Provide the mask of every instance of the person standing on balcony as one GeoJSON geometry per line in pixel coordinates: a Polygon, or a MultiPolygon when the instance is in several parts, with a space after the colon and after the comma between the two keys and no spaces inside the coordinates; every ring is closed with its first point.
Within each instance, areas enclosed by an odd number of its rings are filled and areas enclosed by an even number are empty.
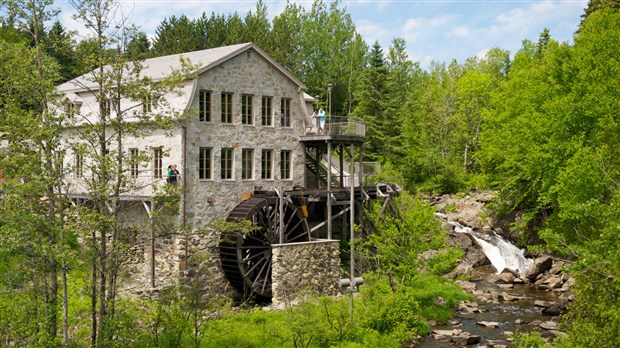
{"type": "Polygon", "coordinates": [[[321,108],[319,110],[319,121],[318,134],[322,134],[325,128],[326,119],[326,115],[325,111],[321,108]]]}
{"type": "Polygon", "coordinates": [[[178,180],[180,175],[180,173],[177,169],[177,168],[176,164],[174,164],[169,167],[168,176],[168,182],[171,184],[176,186],[178,184],[178,180]]]}

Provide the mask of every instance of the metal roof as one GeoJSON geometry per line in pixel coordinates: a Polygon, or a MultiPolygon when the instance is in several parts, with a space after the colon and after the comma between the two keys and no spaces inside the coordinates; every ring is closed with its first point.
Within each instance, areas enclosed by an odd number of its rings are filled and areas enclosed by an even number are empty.
{"type": "MultiPolygon", "coordinates": [[[[141,62],[142,68],[140,76],[150,78],[156,81],[163,79],[170,74],[171,70],[182,68],[181,57],[188,60],[190,64],[199,66],[196,73],[200,74],[248,50],[253,50],[289,78],[302,89],[306,87],[290,73],[254,44],[250,43],[246,43],[203,50],[159,57],[147,59],[141,62]]],[[[94,70],[81,76],[57,86],[59,92],[72,92],[84,90],[97,90],[98,86],[93,77],[94,70]]],[[[104,69],[110,71],[110,66],[105,66],[104,69]]]]}

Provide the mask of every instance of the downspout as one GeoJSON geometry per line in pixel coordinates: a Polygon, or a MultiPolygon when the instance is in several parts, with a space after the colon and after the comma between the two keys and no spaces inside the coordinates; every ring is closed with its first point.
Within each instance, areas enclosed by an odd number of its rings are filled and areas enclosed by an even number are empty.
{"type": "Polygon", "coordinates": [[[189,245],[188,240],[188,233],[186,227],[186,201],[187,181],[186,179],[188,171],[186,164],[186,155],[187,149],[186,132],[187,130],[185,125],[181,125],[182,135],[182,142],[181,146],[182,152],[182,167],[184,172],[181,176],[182,193],[180,199],[181,207],[181,212],[180,223],[185,235],[185,263],[188,264],[188,249],[189,245]]]}

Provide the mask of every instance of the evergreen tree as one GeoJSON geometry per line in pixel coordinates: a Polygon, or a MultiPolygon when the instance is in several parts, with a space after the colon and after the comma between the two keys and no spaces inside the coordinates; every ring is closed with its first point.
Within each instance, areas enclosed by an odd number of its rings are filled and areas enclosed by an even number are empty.
{"type": "Polygon", "coordinates": [[[164,19],[160,25],[156,29],[156,33],[153,44],[153,54],[156,56],[170,55],[199,50],[205,47],[202,41],[202,37],[195,21],[190,20],[187,16],[182,15],[178,18],[174,15],[168,19],[164,19]]]}
{"type": "Polygon", "coordinates": [[[248,12],[245,18],[244,25],[244,29],[243,42],[252,42],[264,51],[269,52],[272,50],[271,31],[271,24],[268,18],[268,14],[267,7],[262,0],[259,0],[256,5],[256,13],[248,12]]]}
{"type": "Polygon", "coordinates": [[[364,120],[366,124],[366,134],[365,157],[370,160],[377,160],[381,161],[385,160],[386,151],[386,144],[388,135],[386,133],[389,126],[385,111],[385,101],[387,97],[386,83],[387,77],[387,71],[384,60],[383,51],[378,42],[375,42],[368,57],[368,67],[364,72],[357,90],[356,99],[359,101],[353,112],[353,116],[364,120]]]}
{"type": "Polygon", "coordinates": [[[125,35],[129,40],[126,45],[125,50],[126,57],[130,60],[140,60],[145,59],[150,57],[150,43],[146,35],[143,31],[131,30],[125,35]]]}
{"type": "Polygon", "coordinates": [[[64,82],[76,76],[77,63],[74,52],[74,42],[59,21],[55,21],[54,23],[47,33],[45,39],[48,55],[56,59],[61,69],[60,72],[61,80],[57,82],[64,82]]]}

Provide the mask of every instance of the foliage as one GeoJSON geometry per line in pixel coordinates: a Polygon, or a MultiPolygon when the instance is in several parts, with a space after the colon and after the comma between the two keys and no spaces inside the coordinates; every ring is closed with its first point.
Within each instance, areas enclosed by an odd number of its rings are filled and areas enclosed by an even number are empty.
{"type": "Polygon", "coordinates": [[[494,102],[498,113],[488,119],[482,142],[481,162],[490,182],[501,189],[503,202],[509,212],[518,208],[526,213],[520,228],[537,228],[549,249],[575,259],[570,273],[575,277],[575,301],[563,321],[570,337],[564,340],[566,346],[609,346],[610,342],[618,342],[620,329],[617,301],[620,285],[617,280],[620,269],[617,222],[620,169],[618,158],[618,126],[617,112],[620,98],[618,80],[611,77],[620,70],[616,56],[620,42],[612,38],[620,34],[620,15],[617,10],[602,9],[590,13],[584,21],[572,47],[555,43],[544,31],[537,45],[527,41],[516,55],[501,96],[494,102]]]}
{"type": "MultiPolygon", "coordinates": [[[[377,233],[368,236],[360,253],[373,275],[368,275],[353,319],[347,316],[346,301],[329,299],[309,300],[285,313],[253,313],[215,319],[198,314],[214,311],[198,300],[195,290],[202,285],[188,283],[165,294],[156,302],[115,301],[115,277],[136,228],[126,228],[119,202],[105,199],[133,189],[127,177],[128,159],[113,150],[123,148],[123,137],[100,137],[106,127],[124,135],[145,135],[154,127],[167,127],[184,115],[165,113],[138,125],[105,117],[105,102],[113,98],[142,99],[169,93],[185,74],[179,73],[159,85],[141,77],[139,61],[126,81],[115,79],[131,60],[252,41],[302,80],[320,105],[327,105],[327,85],[331,83],[332,113],[350,115],[365,119],[367,128],[366,158],[380,161],[385,170],[380,179],[404,184],[405,189],[434,193],[453,192],[484,184],[500,190],[499,212],[521,213],[512,230],[538,233],[552,251],[574,258],[575,301],[563,323],[570,336],[558,344],[566,346],[604,346],[619,340],[618,308],[620,263],[617,219],[620,202],[620,130],[617,112],[620,108],[618,1],[589,1],[573,45],[556,42],[545,28],[536,42],[526,40],[511,62],[510,53],[493,47],[482,59],[473,57],[464,62],[435,62],[427,72],[406,56],[406,41],[396,37],[389,48],[365,44],[341,1],[314,1],[310,9],[290,2],[270,23],[266,3],[258,1],[254,10],[244,15],[203,14],[195,20],[183,15],[162,21],[151,48],[145,34],[125,22],[99,22],[94,18],[113,20],[108,1],[73,1],[79,17],[100,36],[77,41],[60,23],[51,21],[57,14],[50,1],[7,0],[1,2],[7,16],[0,19],[0,131],[10,144],[0,160],[4,178],[0,208],[0,344],[51,346],[60,343],[58,325],[74,328],[63,344],[88,345],[91,320],[106,322],[100,343],[133,346],[163,345],[268,346],[299,344],[343,346],[395,346],[412,333],[425,331],[424,319],[444,320],[458,294],[452,287],[427,274],[442,274],[459,255],[455,250],[443,250],[444,238],[426,203],[405,193],[395,201],[399,207],[382,213],[380,204],[372,208],[377,233]],[[91,148],[59,140],[64,114],[50,112],[55,84],[110,63],[109,74],[97,69],[91,79],[99,84],[100,109],[91,114],[102,122],[75,136],[92,144],[91,148]],[[91,164],[90,195],[99,207],[72,207],[64,197],[67,187],[63,178],[77,169],[63,158],[72,152],[82,154],[91,164]],[[156,343],[126,328],[153,329],[158,322],[156,343]],[[314,318],[326,335],[314,331],[308,318],[314,318]],[[105,249],[107,235],[116,238],[113,250],[105,249]],[[427,249],[438,251],[428,260],[419,257],[427,249]],[[273,321],[268,333],[257,325],[273,321]],[[435,303],[438,296],[448,300],[446,306],[435,303]],[[62,288],[67,287],[68,298],[62,296],[62,288]],[[141,305],[149,314],[139,314],[141,305]]],[[[175,228],[167,213],[178,208],[179,194],[166,185],[158,194],[154,219],[165,232],[175,228]]],[[[523,336],[522,346],[537,344],[537,336],[523,336]]],[[[251,231],[252,226],[219,226],[215,228],[251,231]]],[[[133,160],[145,164],[150,158],[142,155],[133,160]]]]}
{"type": "Polygon", "coordinates": [[[539,332],[533,332],[527,333],[515,332],[514,339],[514,343],[520,348],[544,348],[548,346],[547,342],[542,338],[539,332]]]}
{"type": "Polygon", "coordinates": [[[406,192],[401,192],[399,196],[393,199],[390,212],[382,208],[382,202],[375,202],[370,218],[374,223],[373,232],[366,237],[360,250],[361,258],[367,260],[375,272],[388,276],[392,279],[395,288],[399,285],[411,285],[414,278],[425,266],[430,265],[426,270],[441,273],[450,268],[460,255],[457,250],[448,249],[443,252],[439,252],[433,257],[426,261],[420,257],[421,253],[428,250],[440,250],[445,248],[446,235],[445,231],[434,217],[434,211],[427,202],[419,197],[412,196],[406,192]]]}

